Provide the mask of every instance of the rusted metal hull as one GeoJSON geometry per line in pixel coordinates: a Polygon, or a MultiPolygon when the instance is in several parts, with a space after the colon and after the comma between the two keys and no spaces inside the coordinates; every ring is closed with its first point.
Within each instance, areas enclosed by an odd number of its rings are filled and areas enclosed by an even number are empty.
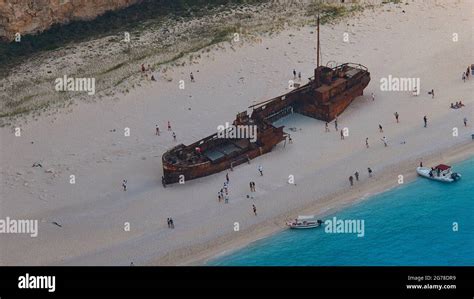
{"type": "Polygon", "coordinates": [[[227,159],[215,164],[210,161],[197,165],[193,165],[181,167],[173,165],[163,160],[163,173],[167,184],[178,183],[183,183],[187,181],[214,174],[235,167],[244,163],[250,163],[250,160],[267,153],[271,151],[276,144],[276,142],[273,146],[261,147],[247,151],[239,155],[229,159],[227,159]]]}
{"type": "Polygon", "coordinates": [[[239,140],[228,140],[224,141],[217,139],[215,134],[188,146],[180,145],[165,153],[162,158],[163,168],[163,179],[166,184],[177,183],[183,183],[190,180],[220,172],[243,163],[248,163],[252,159],[269,152],[279,143],[287,138],[282,127],[274,127],[271,122],[291,112],[296,112],[310,117],[329,122],[342,113],[356,97],[362,95],[364,89],[370,81],[370,74],[366,68],[358,64],[344,64],[334,68],[318,67],[315,71],[315,77],[307,84],[297,88],[284,95],[250,107],[254,109],[250,118],[245,111],[238,114],[234,124],[254,125],[258,127],[257,141],[252,143],[245,139],[244,146],[238,146],[239,140]],[[230,147],[235,149],[229,152],[224,149],[230,147]],[[218,152],[218,158],[210,157],[218,152]],[[194,152],[197,147],[200,151],[194,152]]]}

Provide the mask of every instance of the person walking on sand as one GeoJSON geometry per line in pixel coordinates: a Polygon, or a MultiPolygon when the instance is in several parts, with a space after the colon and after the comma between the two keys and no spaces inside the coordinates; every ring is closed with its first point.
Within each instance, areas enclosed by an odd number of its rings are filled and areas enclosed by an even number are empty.
{"type": "Polygon", "coordinates": [[[394,115],[396,119],[396,122],[399,123],[399,116],[398,112],[395,112],[394,115]]]}
{"type": "Polygon", "coordinates": [[[300,82],[301,80],[301,72],[298,72],[298,78],[300,82]]]}
{"type": "Polygon", "coordinates": [[[174,222],[172,218],[170,216],[170,228],[174,229],[174,222]]]}
{"type": "Polygon", "coordinates": [[[257,210],[255,205],[254,204],[252,205],[253,211],[255,216],[257,216],[257,210]]]}
{"type": "Polygon", "coordinates": [[[382,133],[383,133],[383,128],[381,124],[379,124],[379,132],[382,133]]]}
{"type": "Polygon", "coordinates": [[[328,122],[326,122],[325,127],[325,132],[329,132],[328,122]]]}
{"type": "Polygon", "coordinates": [[[466,74],[467,73],[463,72],[462,77],[463,82],[467,81],[466,80],[466,74]]]}
{"type": "Polygon", "coordinates": [[[156,127],[156,131],[155,135],[159,136],[160,134],[159,126],[157,124],[156,127]]]}
{"type": "Polygon", "coordinates": [[[464,117],[463,122],[464,122],[464,126],[467,127],[467,117],[464,117]]]}
{"type": "Polygon", "coordinates": [[[263,176],[263,168],[260,164],[258,167],[258,171],[259,171],[261,176],[263,176]]]}
{"type": "Polygon", "coordinates": [[[434,98],[434,89],[432,89],[431,92],[432,98],[434,98]]]}
{"type": "Polygon", "coordinates": [[[122,183],[123,191],[127,191],[127,180],[124,179],[122,183]]]}
{"type": "Polygon", "coordinates": [[[163,187],[166,188],[166,181],[164,176],[163,175],[161,179],[163,187]]]}
{"type": "Polygon", "coordinates": [[[228,184],[229,182],[229,175],[230,174],[226,173],[226,180],[228,184]]]}
{"type": "Polygon", "coordinates": [[[387,139],[384,135],[382,139],[381,139],[383,142],[385,147],[387,147],[388,146],[387,141],[387,139]]]}
{"type": "Polygon", "coordinates": [[[293,71],[294,79],[296,79],[296,70],[294,69],[293,71]]]}
{"type": "Polygon", "coordinates": [[[423,118],[424,122],[424,126],[426,129],[427,125],[427,117],[426,114],[423,118]]]}
{"type": "Polygon", "coordinates": [[[190,74],[190,78],[191,82],[195,82],[194,76],[192,72],[190,74]]]}
{"type": "Polygon", "coordinates": [[[170,220],[169,216],[167,219],[167,224],[169,229],[171,227],[170,220]]]}
{"type": "Polygon", "coordinates": [[[335,130],[338,131],[338,121],[337,116],[336,116],[334,124],[335,124],[335,130]]]}
{"type": "Polygon", "coordinates": [[[354,174],[354,175],[356,179],[356,181],[359,181],[359,174],[357,170],[354,174]]]}
{"type": "Polygon", "coordinates": [[[369,148],[368,138],[367,136],[365,141],[366,145],[366,148],[369,148]]]}
{"type": "Polygon", "coordinates": [[[340,131],[341,140],[344,140],[344,137],[343,130],[340,131]]]}
{"type": "Polygon", "coordinates": [[[371,93],[372,100],[375,101],[375,97],[374,93],[371,93]]]}
{"type": "Polygon", "coordinates": [[[351,186],[353,186],[353,176],[351,176],[349,177],[350,185],[351,186]]]}
{"type": "Polygon", "coordinates": [[[175,142],[176,140],[176,136],[175,132],[172,133],[173,139],[175,142]]]}
{"type": "Polygon", "coordinates": [[[373,177],[372,176],[372,170],[369,166],[367,169],[368,169],[369,178],[373,177]]]}
{"type": "Polygon", "coordinates": [[[420,161],[419,167],[423,167],[423,163],[424,162],[420,161]]]}
{"type": "Polygon", "coordinates": [[[169,120],[167,123],[168,132],[169,131],[171,131],[171,125],[169,120]]]}

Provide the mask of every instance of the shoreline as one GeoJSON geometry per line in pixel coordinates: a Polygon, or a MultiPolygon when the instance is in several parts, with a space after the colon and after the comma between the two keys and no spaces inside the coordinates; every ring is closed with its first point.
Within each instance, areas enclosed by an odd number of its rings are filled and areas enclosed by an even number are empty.
{"type": "MultiPolygon", "coordinates": [[[[256,241],[270,237],[287,229],[284,224],[289,218],[290,214],[313,214],[321,218],[338,212],[359,203],[370,199],[374,196],[388,191],[398,186],[397,178],[400,174],[404,176],[404,184],[412,182],[418,177],[413,170],[413,164],[418,165],[412,158],[399,163],[398,167],[393,168],[372,180],[365,181],[355,189],[345,189],[323,197],[319,200],[267,220],[263,223],[258,224],[238,233],[231,233],[217,238],[210,242],[194,245],[177,250],[173,253],[165,255],[152,261],[148,266],[167,266],[171,265],[182,266],[204,266],[212,260],[242,249],[256,241]],[[324,213],[318,212],[324,204],[330,204],[324,213]]],[[[474,157],[474,149],[471,141],[451,147],[448,151],[442,150],[431,154],[423,159],[424,165],[433,165],[437,163],[455,164],[474,157]]]]}

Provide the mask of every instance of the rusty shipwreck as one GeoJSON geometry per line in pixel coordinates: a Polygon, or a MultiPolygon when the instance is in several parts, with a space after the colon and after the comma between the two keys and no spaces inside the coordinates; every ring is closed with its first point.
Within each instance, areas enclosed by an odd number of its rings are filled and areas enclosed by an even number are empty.
{"type": "Polygon", "coordinates": [[[332,67],[320,66],[319,21],[318,16],[317,27],[317,65],[314,71],[314,77],[310,78],[308,83],[300,86],[296,84],[294,89],[285,94],[249,107],[253,109],[250,117],[246,111],[239,113],[233,123],[232,127],[225,130],[234,130],[239,126],[256,126],[257,138],[221,138],[218,133],[212,135],[187,146],[181,144],[164,153],[162,157],[163,171],[162,181],[164,185],[172,183],[182,182],[213,174],[236,166],[243,163],[250,163],[250,160],[269,152],[279,143],[286,140],[288,136],[283,130],[284,126],[276,127],[272,123],[282,117],[294,112],[325,121],[330,122],[343,112],[355,98],[362,95],[364,89],[370,81],[370,74],[367,68],[360,64],[346,63],[332,67]]]}

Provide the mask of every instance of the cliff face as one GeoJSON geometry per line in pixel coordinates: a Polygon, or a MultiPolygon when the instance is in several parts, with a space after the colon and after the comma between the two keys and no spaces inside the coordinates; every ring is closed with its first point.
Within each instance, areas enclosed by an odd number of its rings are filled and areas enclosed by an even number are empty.
{"type": "Polygon", "coordinates": [[[22,35],[29,34],[33,34],[47,29],[57,23],[63,24],[75,20],[89,20],[108,11],[123,8],[141,1],[142,0],[0,0],[0,39],[9,40],[13,40],[17,32],[22,35]]]}

